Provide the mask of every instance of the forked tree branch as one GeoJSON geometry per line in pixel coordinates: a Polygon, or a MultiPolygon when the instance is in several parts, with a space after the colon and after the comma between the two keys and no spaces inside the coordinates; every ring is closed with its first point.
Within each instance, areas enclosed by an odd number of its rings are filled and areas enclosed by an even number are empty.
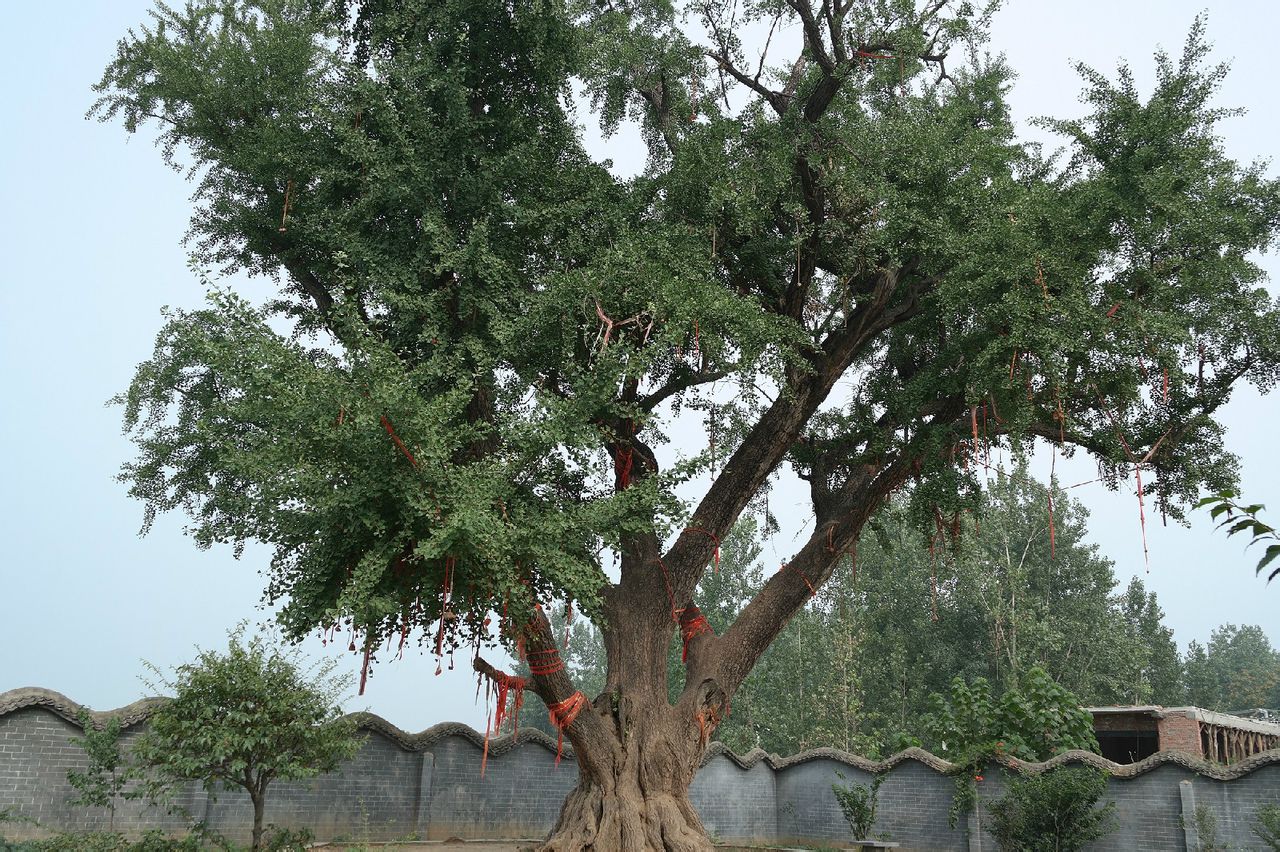
{"type": "Polygon", "coordinates": [[[855,309],[844,326],[831,334],[812,357],[813,369],[806,373],[794,373],[788,386],[752,428],[728,460],[691,517],[690,527],[678,537],[663,559],[672,573],[673,591],[678,601],[691,597],[713,551],[713,539],[692,529],[703,530],[719,539],[724,537],[761,486],[780,464],[812,416],[853,361],[884,332],[918,313],[920,296],[936,282],[927,278],[900,286],[901,279],[914,265],[913,261],[908,267],[882,270],[868,286],[871,294],[855,309]],[[892,298],[901,289],[897,301],[892,298]]]}

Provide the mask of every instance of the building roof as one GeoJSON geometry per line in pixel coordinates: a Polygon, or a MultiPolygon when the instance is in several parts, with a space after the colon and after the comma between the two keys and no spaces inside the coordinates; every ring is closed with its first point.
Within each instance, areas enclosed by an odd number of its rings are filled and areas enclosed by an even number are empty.
{"type": "Polygon", "coordinates": [[[1280,736],[1280,724],[1250,719],[1239,716],[1207,710],[1193,706],[1167,707],[1156,705],[1120,705],[1116,706],[1088,707],[1084,708],[1094,716],[1105,715],[1149,715],[1157,719],[1172,715],[1176,715],[1213,725],[1275,736],[1280,736]]]}

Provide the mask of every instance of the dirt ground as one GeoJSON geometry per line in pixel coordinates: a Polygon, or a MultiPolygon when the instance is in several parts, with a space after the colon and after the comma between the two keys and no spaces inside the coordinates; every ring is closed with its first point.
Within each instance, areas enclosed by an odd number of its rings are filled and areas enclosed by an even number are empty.
{"type": "Polygon", "coordinates": [[[317,844],[311,848],[337,852],[361,852],[365,849],[370,852],[519,852],[534,845],[534,840],[493,842],[482,840],[466,840],[451,844],[446,840],[423,840],[415,843],[364,843],[360,844],[332,843],[317,844]]]}
{"type": "Polygon", "coordinates": [[[485,840],[466,840],[451,844],[446,840],[421,840],[414,843],[317,843],[311,849],[322,849],[326,852],[370,852],[518,852],[533,845],[535,840],[524,840],[524,842],[510,842],[506,839],[501,842],[485,842],[485,840]]]}
{"type": "MultiPolygon", "coordinates": [[[[318,844],[311,848],[337,852],[402,852],[460,852],[523,852],[535,844],[537,840],[501,840],[460,840],[452,843],[447,840],[420,840],[420,842],[392,843],[372,843],[351,845],[346,843],[328,843],[318,844]]],[[[717,846],[717,852],[762,852],[762,848],[755,847],[717,846]]],[[[785,849],[774,849],[774,852],[786,852],[785,849]]]]}

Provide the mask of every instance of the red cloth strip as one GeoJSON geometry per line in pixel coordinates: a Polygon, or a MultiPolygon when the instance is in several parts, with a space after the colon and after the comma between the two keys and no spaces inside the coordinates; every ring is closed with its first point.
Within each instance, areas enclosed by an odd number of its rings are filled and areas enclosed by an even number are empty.
{"type": "Polygon", "coordinates": [[[532,651],[528,653],[528,663],[531,674],[539,676],[549,675],[564,669],[565,665],[563,661],[559,656],[555,647],[546,650],[532,651]]]}
{"type": "Polygon", "coordinates": [[[792,571],[795,574],[800,577],[810,592],[810,597],[816,596],[816,590],[805,574],[792,566],[788,563],[784,563],[782,566],[783,569],[792,571]]]}
{"type": "Polygon", "coordinates": [[[410,462],[412,466],[417,467],[415,458],[397,434],[388,418],[382,414],[380,421],[385,430],[391,438],[396,447],[403,453],[410,462]]]}
{"type": "Polygon", "coordinates": [[[687,662],[689,644],[692,639],[701,634],[714,632],[710,625],[697,606],[692,604],[681,611],[680,620],[683,644],[682,661],[687,662]]]}
{"type": "Polygon", "coordinates": [[[720,560],[720,550],[721,544],[719,538],[709,531],[699,527],[687,527],[684,531],[700,533],[710,538],[714,544],[714,553],[713,557],[714,567],[713,571],[718,572],[718,567],[720,560]]]}
{"type": "Polygon", "coordinates": [[[560,763],[565,729],[571,725],[581,711],[588,703],[586,696],[580,691],[575,691],[572,695],[561,701],[548,706],[550,723],[559,730],[559,737],[557,748],[556,767],[560,763]]]}

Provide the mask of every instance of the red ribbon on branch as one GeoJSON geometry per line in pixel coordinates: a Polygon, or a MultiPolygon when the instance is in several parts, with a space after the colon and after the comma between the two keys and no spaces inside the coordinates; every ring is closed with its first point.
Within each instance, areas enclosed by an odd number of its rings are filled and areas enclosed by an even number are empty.
{"type": "Polygon", "coordinates": [[[689,645],[693,638],[701,634],[710,633],[714,635],[714,631],[705,617],[701,614],[700,609],[695,605],[691,604],[680,612],[680,623],[683,643],[682,662],[687,662],[689,645]]]}
{"type": "Polygon", "coordinates": [[[620,446],[615,450],[614,461],[616,479],[619,490],[626,489],[630,484],[634,458],[633,448],[620,446]]]}
{"type": "Polygon", "coordinates": [[[699,527],[687,527],[684,531],[700,533],[710,538],[714,544],[713,563],[713,572],[718,573],[718,567],[720,560],[720,548],[721,544],[719,538],[709,531],[699,527]]]}
{"type": "Polygon", "coordinates": [[[410,462],[412,466],[417,467],[415,458],[395,431],[389,419],[385,415],[381,415],[380,421],[384,429],[388,434],[397,448],[401,451],[410,462]]]}
{"type": "Polygon", "coordinates": [[[505,718],[510,717],[513,721],[513,736],[518,734],[518,715],[523,703],[523,692],[527,684],[526,679],[497,671],[492,671],[481,675],[490,681],[486,686],[486,704],[491,687],[496,688],[496,711],[490,713],[487,723],[480,774],[484,778],[491,734],[499,732],[505,718]],[[512,696],[511,709],[508,710],[508,696],[512,696]]]}
{"type": "Polygon", "coordinates": [[[531,674],[538,676],[548,676],[564,669],[565,665],[554,646],[544,650],[529,651],[528,656],[528,663],[531,674]]]}
{"type": "Polygon", "coordinates": [[[580,691],[575,691],[572,695],[561,701],[549,705],[549,718],[552,725],[559,730],[559,738],[557,744],[557,753],[555,765],[559,765],[562,754],[562,748],[565,729],[571,725],[581,711],[588,703],[586,696],[580,691]]]}

